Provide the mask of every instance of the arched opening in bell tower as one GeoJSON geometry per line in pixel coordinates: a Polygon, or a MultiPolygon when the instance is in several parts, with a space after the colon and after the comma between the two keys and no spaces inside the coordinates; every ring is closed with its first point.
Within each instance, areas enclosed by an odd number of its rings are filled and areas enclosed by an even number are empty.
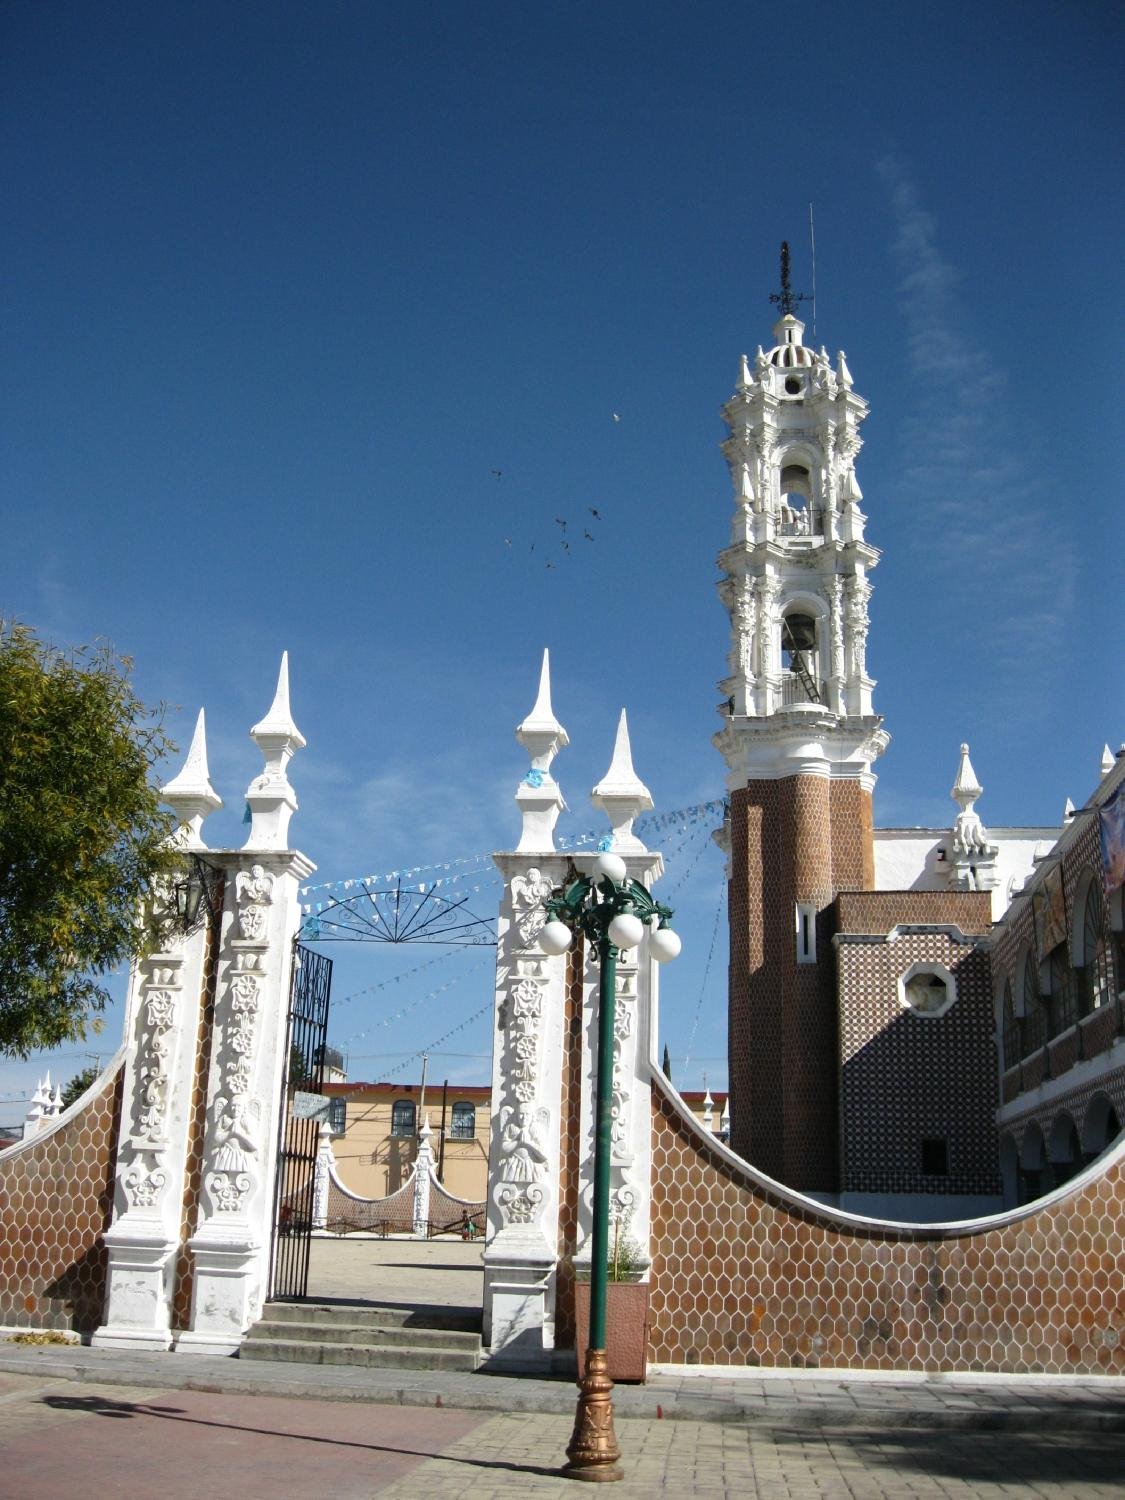
{"type": "Polygon", "coordinates": [[[807,536],[823,534],[823,518],[819,507],[814,502],[814,488],[812,471],[808,463],[800,459],[783,462],[779,477],[780,499],[777,530],[779,536],[807,536]]]}
{"type": "Polygon", "coordinates": [[[819,703],[824,701],[818,619],[799,601],[783,614],[781,622],[782,706],[806,702],[819,703]]]}

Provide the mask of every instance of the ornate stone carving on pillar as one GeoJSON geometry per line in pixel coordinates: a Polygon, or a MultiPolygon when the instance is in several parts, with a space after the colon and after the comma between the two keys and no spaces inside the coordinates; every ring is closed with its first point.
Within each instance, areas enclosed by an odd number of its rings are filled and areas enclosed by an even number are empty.
{"type": "MultiPolygon", "coordinates": [[[[105,1323],[93,1334],[93,1345],[163,1350],[170,1347],[172,1282],[180,1241],[192,1089],[208,933],[204,928],[170,939],[166,947],[132,968],[124,1027],[126,1050],[123,1101],[115,1176],[114,1219],[105,1237],[108,1261],[105,1323]]],[[[200,830],[205,817],[222,803],[209,782],[204,715],[201,709],[184,768],[161,790],[176,819],[175,843],[189,851],[205,849],[200,830]]]]}
{"type": "Polygon", "coordinates": [[[320,1122],[318,1137],[318,1148],[314,1171],[312,1226],[314,1231],[325,1231],[327,1227],[331,1173],[334,1162],[330,1122],[326,1119],[320,1122]]]}

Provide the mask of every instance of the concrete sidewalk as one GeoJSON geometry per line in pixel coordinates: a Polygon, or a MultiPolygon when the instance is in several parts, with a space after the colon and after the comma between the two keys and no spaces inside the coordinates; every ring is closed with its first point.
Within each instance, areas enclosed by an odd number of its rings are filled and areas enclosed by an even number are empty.
{"type": "MultiPolygon", "coordinates": [[[[891,1375],[854,1371],[702,1372],[697,1368],[657,1370],[644,1387],[616,1386],[615,1409],[622,1418],[744,1424],[765,1431],[840,1428],[1033,1432],[1053,1423],[1059,1430],[1125,1432],[1125,1382],[1112,1377],[1056,1378],[1043,1376],[891,1375]]],[[[571,1381],[449,1372],[245,1362],[230,1358],[92,1349],[84,1346],[25,1346],[0,1341],[0,1371],[47,1380],[64,1380],[108,1386],[140,1387],[487,1412],[573,1416],[576,1391],[571,1381]]]]}

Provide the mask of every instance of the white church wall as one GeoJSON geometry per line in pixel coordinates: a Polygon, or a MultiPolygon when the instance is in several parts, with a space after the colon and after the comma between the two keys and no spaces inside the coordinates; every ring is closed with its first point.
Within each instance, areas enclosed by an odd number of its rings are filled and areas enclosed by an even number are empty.
{"type": "MultiPolygon", "coordinates": [[[[950,829],[904,828],[876,828],[874,834],[875,889],[880,891],[903,890],[944,890],[949,888],[949,852],[952,835],[950,829]]],[[[1047,854],[1059,836],[1061,829],[1048,827],[1015,828],[995,827],[989,825],[988,837],[996,847],[997,884],[991,891],[993,921],[998,920],[1006,910],[1013,894],[1021,889],[1039,861],[1047,854]]]]}

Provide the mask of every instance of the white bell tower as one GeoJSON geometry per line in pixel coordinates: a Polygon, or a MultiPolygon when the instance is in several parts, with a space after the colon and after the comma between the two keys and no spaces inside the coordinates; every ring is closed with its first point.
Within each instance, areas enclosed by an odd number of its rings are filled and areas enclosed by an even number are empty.
{"type": "Polygon", "coordinates": [[[833,904],[838,890],[873,888],[872,765],[890,740],[874,710],[866,657],[871,570],[880,556],[867,540],[855,465],[867,404],[855,391],[845,358],[808,348],[789,283],[787,246],[782,246],[782,282],[772,349],[742,361],[738,386],[722,413],[730,433],[723,445],[733,480],[735,506],[730,543],[720,554],[720,595],[731,617],[728,673],[721,683],[724,725],[713,739],[728,765],[730,885],[729,1037],[731,1145],[761,1169],[803,1190],[832,1192],[838,1177],[838,1043],[832,939],[833,904]]]}
{"type": "Polygon", "coordinates": [[[858,432],[869,406],[855,391],[843,351],[832,364],[825,348],[815,351],[804,344],[805,325],[791,311],[794,300],[786,285],[779,299],[783,312],[773,331],[776,344],[766,353],[759,346],[753,365],[743,356],[738,387],[722,411],[730,435],[722,446],[732,474],[735,507],[730,544],[720,555],[720,594],[732,621],[728,674],[720,683],[727,723],[715,741],[730,766],[732,787],[755,775],[787,774],[784,765],[800,742],[799,760],[808,756],[810,733],[824,766],[874,785],[868,768],[889,741],[871,704],[874,682],[867,670],[869,575],[880,555],[865,539],[865,520],[854,464],[863,441],[858,432]]]}

